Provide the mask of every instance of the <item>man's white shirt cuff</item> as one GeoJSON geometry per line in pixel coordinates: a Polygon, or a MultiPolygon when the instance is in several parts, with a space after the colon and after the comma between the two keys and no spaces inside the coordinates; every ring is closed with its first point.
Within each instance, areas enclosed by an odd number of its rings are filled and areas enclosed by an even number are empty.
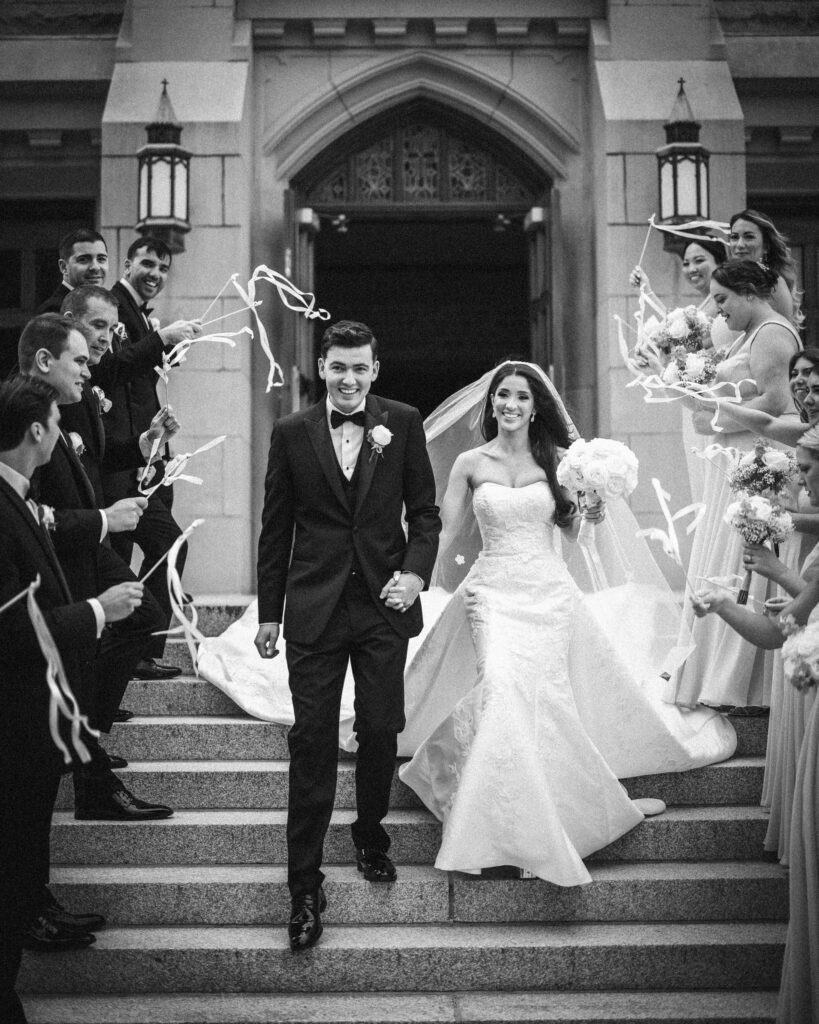
{"type": "Polygon", "coordinates": [[[94,613],[96,621],[96,636],[99,639],[105,626],[105,615],[101,604],[97,598],[89,598],[88,601],[94,613]]]}

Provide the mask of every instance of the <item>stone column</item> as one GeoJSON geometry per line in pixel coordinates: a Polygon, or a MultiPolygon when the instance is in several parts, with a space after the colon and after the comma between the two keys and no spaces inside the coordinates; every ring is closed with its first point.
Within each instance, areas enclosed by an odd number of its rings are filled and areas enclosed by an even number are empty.
{"type": "MultiPolygon", "coordinates": [[[[231,273],[244,284],[252,272],[250,242],[252,171],[249,106],[252,52],[249,22],[234,21],[232,0],[214,0],[207,7],[192,0],[134,0],[126,11],[117,45],[117,57],[102,123],[101,229],[111,249],[110,284],[120,275],[128,244],[137,236],[137,150],[146,140],[144,128],[154,117],[164,77],[179,122],[183,124],[182,144],[190,151],[190,233],[185,236],[185,252],[175,255],[167,285],[156,302],[156,314],[164,324],[181,317],[201,317],[231,273]]],[[[254,341],[243,335],[234,348],[208,343],[191,349],[185,363],[170,375],[169,398],[183,426],[173,445],[175,452],[190,452],[217,435],[227,434],[225,443],[190,462],[190,473],[204,479],[201,487],[182,482],[175,489],[174,515],[184,528],[197,516],[206,520],[193,537],[185,575],[186,589],[196,594],[247,594],[255,589],[251,543],[251,398],[253,390],[264,387],[264,380],[250,381],[254,341]]],[[[242,305],[237,292],[230,286],[207,315],[209,320],[242,305]]],[[[224,328],[234,330],[252,322],[245,313],[225,321],[224,328]]]]}

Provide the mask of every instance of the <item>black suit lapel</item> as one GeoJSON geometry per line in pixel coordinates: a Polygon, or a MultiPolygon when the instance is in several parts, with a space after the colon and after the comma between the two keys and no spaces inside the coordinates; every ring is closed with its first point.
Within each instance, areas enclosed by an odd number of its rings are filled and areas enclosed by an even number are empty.
{"type": "Polygon", "coordinates": [[[350,510],[350,505],[346,491],[342,481],[337,459],[326,418],[326,403],[322,401],[309,410],[304,422],[310,441],[327,480],[336,496],[344,508],[350,510]]]}
{"type": "Polygon", "coordinates": [[[367,495],[379,460],[384,457],[376,452],[368,440],[368,436],[373,428],[378,425],[386,426],[389,416],[388,411],[381,411],[375,398],[368,396],[366,407],[366,420],[365,433],[359,458],[360,473],[357,492],[358,498],[358,508],[362,506],[367,495]]]}
{"type": "Polygon", "coordinates": [[[98,398],[90,388],[84,386],[82,400],[92,431],[96,447],[96,460],[101,463],[105,453],[105,435],[98,398]]]}
{"type": "Polygon", "coordinates": [[[96,497],[93,487],[78,456],[74,451],[70,440],[61,431],[61,438],[58,444],[62,446],[60,450],[67,461],[79,492],[86,500],[88,508],[93,509],[98,508],[96,497]]]}
{"type": "Polygon", "coordinates": [[[4,494],[12,509],[21,519],[25,527],[32,533],[51,567],[60,584],[67,602],[72,600],[70,589],[50,538],[45,528],[36,523],[29,507],[6,481],[0,478],[0,493],[4,494]]]}

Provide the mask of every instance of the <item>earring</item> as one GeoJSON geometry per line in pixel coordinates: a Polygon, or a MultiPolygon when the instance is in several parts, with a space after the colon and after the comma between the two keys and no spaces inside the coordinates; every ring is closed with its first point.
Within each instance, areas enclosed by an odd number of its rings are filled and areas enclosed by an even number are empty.
{"type": "Polygon", "coordinates": [[[532,422],[535,420],[536,412],[535,414],[534,410],[530,418],[530,422],[532,422]]]}

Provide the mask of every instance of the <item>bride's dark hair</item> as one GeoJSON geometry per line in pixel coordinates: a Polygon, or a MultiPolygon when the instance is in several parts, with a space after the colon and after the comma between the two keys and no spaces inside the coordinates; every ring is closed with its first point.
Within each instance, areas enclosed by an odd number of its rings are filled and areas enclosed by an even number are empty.
{"type": "Polygon", "coordinates": [[[558,448],[568,448],[571,442],[568,427],[552,397],[537,372],[527,365],[509,361],[501,364],[496,370],[488,386],[481,423],[481,433],[485,440],[492,440],[498,435],[498,424],[493,415],[492,402],[495,391],[502,381],[509,376],[520,376],[526,380],[532,393],[535,415],[528,425],[528,433],[532,454],[536,462],[544,471],[556,503],[555,522],[560,527],[567,528],[576,509],[575,504],[567,499],[557,480],[556,472],[558,448]]]}

